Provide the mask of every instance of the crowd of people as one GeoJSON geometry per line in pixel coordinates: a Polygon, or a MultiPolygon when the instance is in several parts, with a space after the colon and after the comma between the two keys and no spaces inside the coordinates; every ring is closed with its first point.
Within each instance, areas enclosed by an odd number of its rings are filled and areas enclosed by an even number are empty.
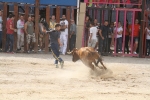
{"type": "MultiPolygon", "coordinates": [[[[39,31],[38,40],[36,40],[35,25],[35,19],[33,15],[28,17],[28,18],[27,22],[24,18],[24,15],[20,14],[18,19],[17,24],[18,25],[14,26],[14,22],[15,16],[12,14],[10,14],[7,19],[6,26],[7,31],[6,34],[6,44],[4,52],[11,53],[13,54],[15,51],[19,52],[23,50],[21,48],[26,46],[27,50],[27,53],[33,52],[36,41],[38,41],[39,49],[38,51],[43,51],[46,45],[45,44],[45,38],[46,34],[50,34],[46,31],[49,31],[49,29],[54,30],[56,29],[55,25],[60,26],[56,24],[60,24],[61,27],[60,32],[61,32],[60,37],[60,41],[62,45],[60,47],[60,53],[64,55],[65,55],[67,51],[68,41],[69,39],[70,43],[68,44],[70,44],[69,48],[70,52],[74,47],[75,49],[76,37],[76,31],[77,31],[75,22],[74,20],[70,20],[71,26],[70,24],[70,29],[68,29],[69,27],[69,23],[66,18],[66,15],[62,15],[61,21],[57,23],[55,19],[55,15],[53,15],[50,17],[50,21],[48,24],[45,19],[46,18],[40,18],[39,16],[39,31]],[[15,50],[13,49],[14,41],[14,35],[15,31],[17,34],[17,50],[15,50]],[[23,45],[25,44],[24,39],[24,34],[26,34],[26,41],[27,45],[23,45]]],[[[3,32],[2,27],[4,27],[2,15],[2,11],[0,11],[0,44],[2,44],[2,36],[3,32]]],[[[50,40],[51,38],[51,34],[48,41],[49,43],[49,47],[51,48],[50,40]]]]}
{"type": "MultiPolygon", "coordinates": [[[[85,26],[84,41],[84,45],[87,46],[92,47],[96,50],[102,55],[107,55],[108,53],[110,54],[113,52],[117,53],[121,53],[122,55],[123,51],[127,54],[131,54],[133,51],[133,54],[137,54],[139,44],[140,32],[140,27],[139,20],[137,19],[135,19],[135,23],[133,25],[128,24],[128,20],[126,20],[126,25],[125,30],[123,24],[124,23],[119,22],[118,21],[116,26],[116,22],[109,23],[106,19],[104,22],[104,24],[99,24],[97,20],[98,19],[94,19],[94,21],[91,21],[89,16],[86,16],[85,26]],[[113,46],[115,47],[114,50],[116,51],[111,50],[112,45],[113,46]],[[125,40],[123,43],[123,36],[125,36],[125,40]],[[124,46],[123,48],[123,44],[124,42],[124,46]],[[98,51],[97,49],[98,47],[98,51]]],[[[150,54],[150,25],[147,25],[149,26],[145,28],[145,33],[144,31],[146,38],[146,54],[144,55],[149,56],[150,54]]]]}

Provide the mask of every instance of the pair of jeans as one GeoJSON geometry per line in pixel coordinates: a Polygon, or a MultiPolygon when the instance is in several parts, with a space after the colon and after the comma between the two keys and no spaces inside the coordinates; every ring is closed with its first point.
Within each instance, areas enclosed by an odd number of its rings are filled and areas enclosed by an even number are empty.
{"type": "Polygon", "coordinates": [[[2,47],[2,31],[0,31],[0,47],[2,47]]]}
{"type": "Polygon", "coordinates": [[[7,52],[9,49],[9,45],[10,47],[10,51],[8,52],[12,52],[13,50],[14,37],[14,35],[12,34],[7,34],[6,37],[6,46],[5,51],[7,52]]]}
{"type": "Polygon", "coordinates": [[[108,45],[107,49],[108,47],[108,52],[111,52],[111,48],[110,50],[112,38],[108,38],[108,45]]]}
{"type": "MultiPolygon", "coordinates": [[[[129,35],[126,35],[125,38],[125,48],[123,49],[126,49],[128,54],[129,54],[129,45],[128,47],[129,41],[129,35]]],[[[125,53],[125,50],[124,51],[125,53]]]]}
{"type": "Polygon", "coordinates": [[[70,39],[70,51],[71,51],[75,48],[76,40],[76,35],[72,35],[70,39]]]}
{"type": "Polygon", "coordinates": [[[122,37],[118,38],[117,37],[116,49],[116,53],[121,52],[122,52],[122,37]]]}
{"type": "Polygon", "coordinates": [[[59,44],[57,43],[52,43],[51,45],[51,49],[53,56],[56,60],[55,59],[55,64],[58,64],[58,60],[60,62],[64,61],[59,57],[60,55],[59,48],[59,44]]]}
{"type": "Polygon", "coordinates": [[[102,39],[100,36],[99,43],[99,53],[101,53],[106,52],[107,47],[106,43],[107,45],[107,39],[105,38],[106,39],[102,39]]]}
{"type": "Polygon", "coordinates": [[[146,42],[146,50],[148,55],[150,55],[150,39],[147,39],[146,42]]]}

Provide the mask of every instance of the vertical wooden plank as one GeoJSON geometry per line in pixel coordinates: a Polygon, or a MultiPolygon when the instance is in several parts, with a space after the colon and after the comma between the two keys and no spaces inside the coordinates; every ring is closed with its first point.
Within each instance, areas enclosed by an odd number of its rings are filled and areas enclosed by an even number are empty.
{"type": "Polygon", "coordinates": [[[69,51],[70,45],[70,35],[69,37],[70,29],[70,23],[71,15],[71,11],[70,7],[67,7],[66,12],[66,17],[69,25],[68,26],[68,40],[67,51],[69,51]]]}
{"type": "Polygon", "coordinates": [[[74,7],[70,8],[72,9],[71,12],[71,17],[72,15],[71,19],[75,20],[74,17],[74,7]]]}
{"type": "MultiPolygon", "coordinates": [[[[49,49],[48,47],[49,43],[49,34],[45,34],[45,53],[48,53],[49,49]]],[[[49,25],[50,23],[50,6],[47,6],[46,9],[46,21],[49,25]]]]}
{"type": "Polygon", "coordinates": [[[59,23],[60,21],[60,6],[57,6],[56,9],[56,22],[59,23]]]}
{"type": "Polygon", "coordinates": [[[38,50],[38,40],[39,28],[38,23],[39,25],[39,6],[40,0],[35,0],[35,32],[36,38],[36,42],[34,46],[34,51],[37,52],[38,50]]]}
{"type": "MultiPolygon", "coordinates": [[[[14,28],[17,29],[17,25],[18,15],[18,4],[16,3],[14,3],[14,13],[15,17],[14,24],[14,28]]],[[[16,51],[17,49],[17,32],[15,32],[14,35],[14,43],[13,50],[16,51]]]]}
{"type": "MultiPolygon", "coordinates": [[[[28,19],[29,13],[29,5],[27,4],[25,4],[25,23],[28,19]]],[[[27,42],[26,33],[24,33],[24,52],[27,52],[27,42]]]]}
{"type": "Polygon", "coordinates": [[[2,50],[5,51],[6,39],[6,29],[7,15],[7,3],[4,3],[3,8],[3,32],[2,45],[2,50]]]}

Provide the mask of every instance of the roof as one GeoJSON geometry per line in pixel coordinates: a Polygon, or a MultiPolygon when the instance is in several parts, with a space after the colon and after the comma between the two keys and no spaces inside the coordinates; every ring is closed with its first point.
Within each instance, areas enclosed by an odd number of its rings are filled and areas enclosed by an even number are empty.
{"type": "MultiPolygon", "coordinates": [[[[77,6],[77,0],[40,0],[40,4],[51,5],[59,5],[62,6],[60,5],[67,6],[77,6]]],[[[22,3],[26,3],[35,4],[35,0],[0,0],[2,2],[13,2],[22,3]]]]}

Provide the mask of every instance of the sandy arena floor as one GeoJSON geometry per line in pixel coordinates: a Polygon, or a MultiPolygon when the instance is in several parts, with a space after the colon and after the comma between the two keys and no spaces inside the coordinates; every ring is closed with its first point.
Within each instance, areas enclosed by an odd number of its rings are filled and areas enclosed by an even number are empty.
{"type": "Polygon", "coordinates": [[[62,56],[65,61],[64,69],[60,69],[55,68],[54,64],[54,60],[51,54],[8,54],[0,53],[0,100],[150,100],[150,59],[129,58],[111,57],[104,57],[104,63],[109,69],[108,71],[102,72],[102,70],[97,70],[94,74],[89,68],[85,66],[79,60],[77,63],[73,63],[71,60],[72,57],[70,55],[62,56]]]}

